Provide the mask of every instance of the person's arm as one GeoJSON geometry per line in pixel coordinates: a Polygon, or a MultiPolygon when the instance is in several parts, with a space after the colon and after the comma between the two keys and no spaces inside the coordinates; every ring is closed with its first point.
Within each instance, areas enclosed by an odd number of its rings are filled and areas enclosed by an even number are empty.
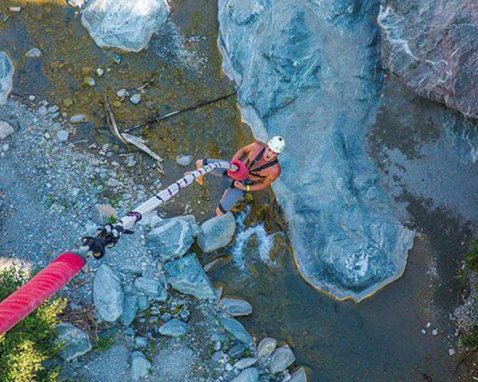
{"type": "Polygon", "coordinates": [[[254,142],[242,148],[235,153],[231,160],[240,160],[245,156],[249,154],[254,148],[256,144],[255,142],[254,142]]]}

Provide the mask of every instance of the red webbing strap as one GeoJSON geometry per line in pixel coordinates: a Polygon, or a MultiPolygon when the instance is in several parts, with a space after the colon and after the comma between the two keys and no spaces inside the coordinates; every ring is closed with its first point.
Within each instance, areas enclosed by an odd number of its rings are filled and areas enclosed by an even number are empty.
{"type": "Polygon", "coordinates": [[[5,333],[13,327],[37,308],[47,299],[60,290],[76,275],[86,263],[83,257],[74,253],[64,253],[57,257],[53,262],[40,272],[24,285],[0,303],[0,335],[5,333]]]}

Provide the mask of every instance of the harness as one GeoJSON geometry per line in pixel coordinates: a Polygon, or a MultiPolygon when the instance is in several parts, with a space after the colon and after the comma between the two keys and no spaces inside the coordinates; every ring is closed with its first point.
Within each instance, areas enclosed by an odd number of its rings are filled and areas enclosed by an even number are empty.
{"type": "Polygon", "coordinates": [[[254,167],[256,164],[262,157],[265,151],[265,147],[263,147],[253,160],[249,163],[246,160],[246,165],[249,170],[249,174],[260,178],[266,178],[266,176],[259,175],[258,172],[259,172],[265,169],[273,166],[277,164],[278,162],[277,157],[273,160],[255,168],[254,167]]]}

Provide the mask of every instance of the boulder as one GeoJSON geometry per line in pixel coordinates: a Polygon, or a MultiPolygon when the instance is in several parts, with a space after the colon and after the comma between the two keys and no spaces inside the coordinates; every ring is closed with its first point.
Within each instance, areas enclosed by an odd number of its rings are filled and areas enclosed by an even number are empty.
{"type": "Polygon", "coordinates": [[[193,253],[181,258],[170,261],[164,266],[168,283],[179,292],[192,295],[200,299],[216,299],[215,291],[210,281],[194,253],[193,253]]]}
{"type": "Polygon", "coordinates": [[[220,300],[220,304],[227,313],[233,316],[244,316],[248,315],[252,313],[252,308],[251,304],[244,300],[239,299],[235,298],[223,298],[220,300]]]}
{"type": "Polygon", "coordinates": [[[401,1],[395,0],[382,0],[378,20],[381,29],[382,57],[384,65],[392,72],[399,76],[405,84],[420,96],[439,102],[459,111],[468,117],[478,118],[478,84],[472,80],[478,78],[478,39],[476,39],[478,18],[478,3],[473,0],[436,0],[432,1],[414,0],[401,1]]]}
{"type": "Polygon", "coordinates": [[[12,89],[13,83],[14,66],[8,55],[4,52],[0,51],[0,106],[6,103],[9,94],[12,89]]]}
{"type": "Polygon", "coordinates": [[[14,133],[14,130],[12,126],[6,122],[2,121],[0,121],[0,141],[4,140],[9,136],[14,133]]]}
{"type": "Polygon", "coordinates": [[[251,346],[253,342],[252,338],[248,332],[241,323],[234,319],[226,318],[220,319],[220,321],[224,328],[234,337],[245,345],[247,346],[251,346]]]}
{"type": "Polygon", "coordinates": [[[182,217],[177,217],[175,218],[162,220],[146,235],[146,243],[149,249],[152,251],[153,255],[159,258],[163,262],[182,256],[189,250],[194,241],[195,233],[197,229],[191,221],[182,217]]]}
{"type": "Polygon", "coordinates": [[[265,142],[272,135],[282,135],[288,145],[279,160],[282,168],[281,176],[272,186],[288,222],[288,232],[296,262],[303,277],[315,287],[340,299],[351,298],[358,302],[402,275],[405,268],[408,251],[413,245],[414,232],[402,225],[391,204],[390,196],[382,189],[379,172],[369,157],[364,142],[369,127],[374,123],[382,84],[379,41],[380,33],[375,21],[379,6],[378,1],[355,2],[348,0],[321,2],[302,0],[279,0],[267,2],[256,0],[218,0],[218,15],[220,30],[219,43],[223,56],[223,69],[237,84],[242,117],[251,127],[256,139],[265,142]],[[313,151],[315,155],[307,156],[307,171],[303,171],[304,153],[313,151]]]}
{"type": "Polygon", "coordinates": [[[132,353],[131,362],[131,378],[134,382],[142,380],[149,372],[151,368],[151,364],[146,358],[142,352],[136,351],[132,353]]]}
{"type": "Polygon", "coordinates": [[[257,369],[255,368],[250,368],[243,370],[239,375],[234,378],[231,382],[257,382],[259,379],[259,373],[257,369]]]}
{"type": "Polygon", "coordinates": [[[135,288],[139,291],[158,301],[166,301],[167,297],[167,292],[160,281],[144,276],[146,277],[140,277],[135,280],[134,283],[135,288]]]}
{"type": "Polygon", "coordinates": [[[201,231],[198,236],[197,243],[203,252],[210,252],[226,246],[232,241],[236,227],[236,223],[232,213],[229,212],[224,215],[219,217],[215,217],[208,220],[201,225],[201,231]]]}
{"type": "Polygon", "coordinates": [[[108,265],[102,264],[95,273],[93,285],[93,294],[95,307],[99,317],[105,321],[112,322],[116,321],[123,314],[123,302],[124,298],[119,277],[114,273],[108,265]]]}
{"type": "Polygon", "coordinates": [[[57,325],[58,334],[57,343],[62,344],[61,346],[60,355],[64,360],[69,361],[74,359],[90,351],[92,349],[90,339],[87,333],[68,322],[63,322],[57,325]]]}
{"type": "Polygon", "coordinates": [[[86,28],[95,42],[100,47],[108,47],[117,48],[128,51],[140,51],[147,46],[151,37],[167,20],[169,13],[169,7],[166,0],[91,0],[87,4],[82,13],[82,23],[86,28]]]}
{"type": "Polygon", "coordinates": [[[258,358],[262,360],[267,358],[273,353],[276,348],[277,344],[277,340],[273,338],[265,338],[260,341],[260,342],[258,346],[258,354],[257,352],[258,358]]]}
{"type": "Polygon", "coordinates": [[[295,361],[295,357],[293,353],[288,345],[285,345],[275,350],[275,352],[273,353],[270,365],[270,370],[272,374],[275,374],[283,371],[289,367],[295,361]]]}
{"type": "Polygon", "coordinates": [[[173,318],[164,324],[159,328],[159,332],[160,334],[172,337],[177,337],[185,334],[188,330],[188,325],[185,323],[177,319],[173,318]]]}

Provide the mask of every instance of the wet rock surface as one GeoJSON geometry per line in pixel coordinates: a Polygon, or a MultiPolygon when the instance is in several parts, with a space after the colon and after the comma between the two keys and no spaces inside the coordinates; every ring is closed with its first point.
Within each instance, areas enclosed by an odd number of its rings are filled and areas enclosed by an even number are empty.
{"type": "Polygon", "coordinates": [[[424,1],[414,0],[401,1],[382,0],[378,21],[381,28],[382,44],[382,56],[384,65],[418,95],[444,104],[470,117],[478,118],[478,88],[472,79],[478,76],[477,52],[478,44],[476,39],[478,16],[478,5],[475,1],[445,0],[424,1]]]}

